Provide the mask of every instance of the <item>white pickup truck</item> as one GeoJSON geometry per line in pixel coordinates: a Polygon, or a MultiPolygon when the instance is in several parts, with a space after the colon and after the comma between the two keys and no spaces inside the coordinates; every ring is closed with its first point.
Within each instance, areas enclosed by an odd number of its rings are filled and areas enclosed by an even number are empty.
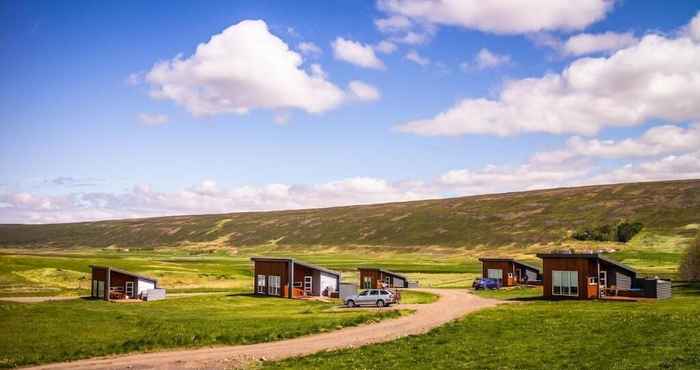
{"type": "Polygon", "coordinates": [[[379,307],[388,306],[396,302],[395,295],[391,291],[384,289],[369,289],[359,293],[359,294],[349,296],[345,298],[345,305],[349,307],[353,307],[365,305],[371,305],[379,307]]]}

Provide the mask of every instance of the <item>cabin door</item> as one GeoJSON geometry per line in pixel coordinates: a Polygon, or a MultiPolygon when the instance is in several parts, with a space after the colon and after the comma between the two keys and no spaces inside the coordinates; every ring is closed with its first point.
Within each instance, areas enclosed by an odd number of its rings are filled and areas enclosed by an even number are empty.
{"type": "Polygon", "coordinates": [[[312,285],[313,277],[311,276],[304,276],[304,294],[307,295],[312,295],[312,285]]]}
{"type": "Polygon", "coordinates": [[[605,290],[607,287],[607,271],[600,271],[599,274],[599,286],[601,294],[599,295],[604,296],[605,296],[605,290]]]}
{"type": "Polygon", "coordinates": [[[125,286],[125,290],[127,297],[132,298],[134,297],[134,282],[132,281],[127,281],[125,286]]]}

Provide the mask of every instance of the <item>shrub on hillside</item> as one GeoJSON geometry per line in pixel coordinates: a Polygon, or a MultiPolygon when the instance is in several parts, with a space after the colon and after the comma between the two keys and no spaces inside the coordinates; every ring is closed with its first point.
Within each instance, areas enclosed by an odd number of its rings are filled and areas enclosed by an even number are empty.
{"type": "Polygon", "coordinates": [[[577,240],[586,241],[614,241],[626,243],[643,228],[642,224],[638,222],[631,223],[626,221],[620,221],[617,225],[613,226],[607,224],[596,227],[588,227],[577,231],[573,233],[572,237],[577,240]]]}
{"type": "Polygon", "coordinates": [[[694,243],[689,246],[686,250],[681,259],[680,268],[680,272],[682,279],[690,281],[700,281],[700,231],[696,238],[694,243]]]}

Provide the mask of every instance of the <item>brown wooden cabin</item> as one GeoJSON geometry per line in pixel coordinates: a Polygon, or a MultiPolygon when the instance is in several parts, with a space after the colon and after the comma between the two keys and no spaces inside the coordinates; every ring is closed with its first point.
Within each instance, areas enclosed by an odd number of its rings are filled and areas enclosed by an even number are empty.
{"type": "Polygon", "coordinates": [[[543,297],[553,299],[571,298],[576,299],[596,299],[614,295],[630,297],[661,298],[667,298],[671,296],[671,282],[657,279],[639,279],[635,270],[625,265],[598,253],[550,253],[536,255],[543,260],[543,297]]]}
{"type": "Polygon", "coordinates": [[[359,272],[360,286],[363,289],[392,288],[409,288],[409,282],[406,276],[401,274],[379,268],[363,267],[358,268],[359,272]]]}
{"type": "Polygon", "coordinates": [[[120,299],[133,299],[140,298],[145,291],[158,288],[158,280],[156,279],[140,275],[108,266],[99,266],[91,265],[92,272],[91,293],[91,297],[107,300],[120,299]]]}
{"type": "Polygon", "coordinates": [[[254,291],[256,295],[262,295],[292,298],[300,298],[310,296],[333,296],[338,294],[341,276],[339,272],[331,270],[292,258],[253,257],[254,269],[254,291]]]}
{"type": "Polygon", "coordinates": [[[478,260],[482,262],[482,277],[497,280],[501,286],[514,286],[520,284],[538,284],[542,281],[542,276],[538,267],[508,258],[481,258],[478,260]]]}

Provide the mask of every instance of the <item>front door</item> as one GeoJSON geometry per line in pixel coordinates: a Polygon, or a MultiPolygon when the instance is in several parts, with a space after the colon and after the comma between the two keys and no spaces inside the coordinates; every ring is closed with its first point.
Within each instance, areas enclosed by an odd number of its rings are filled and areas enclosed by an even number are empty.
{"type": "Polygon", "coordinates": [[[304,294],[307,295],[312,295],[312,276],[304,276],[304,294]]]}
{"type": "Polygon", "coordinates": [[[605,296],[605,290],[607,287],[607,271],[600,271],[599,274],[599,286],[601,294],[599,295],[604,296],[605,296]]]}
{"type": "Polygon", "coordinates": [[[132,281],[127,281],[126,284],[125,289],[126,295],[130,298],[134,298],[134,282],[132,281]]]}

